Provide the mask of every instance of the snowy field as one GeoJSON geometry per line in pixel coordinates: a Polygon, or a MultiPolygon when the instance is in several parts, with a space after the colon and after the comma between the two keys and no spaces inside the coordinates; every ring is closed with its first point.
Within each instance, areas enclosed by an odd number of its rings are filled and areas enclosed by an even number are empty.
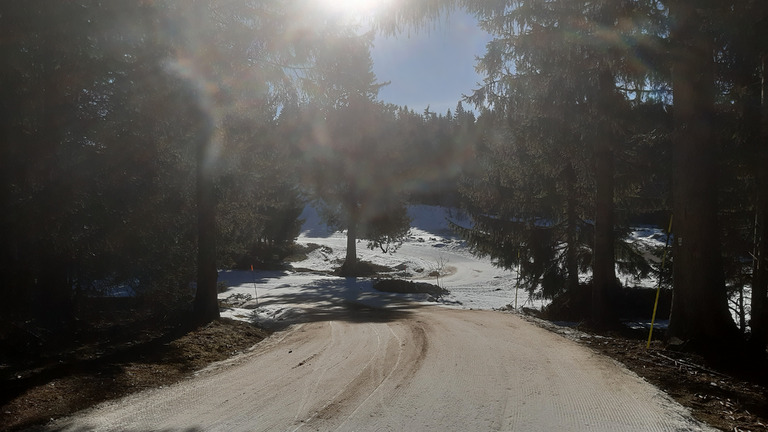
{"type": "MultiPolygon", "coordinates": [[[[304,221],[297,243],[321,245],[309,254],[306,260],[292,263],[292,270],[280,271],[220,271],[219,280],[229,288],[218,297],[236,306],[222,311],[222,316],[259,323],[269,326],[298,322],[304,314],[333,311],[351,303],[381,308],[431,304],[454,308],[471,309],[529,308],[540,309],[544,304],[544,300],[531,298],[523,289],[517,289],[517,272],[494,267],[489,259],[480,259],[471,255],[464,242],[450,230],[448,220],[463,224],[469,224],[453,211],[440,207],[419,205],[408,208],[413,225],[407,241],[393,254],[367,249],[365,240],[358,242],[358,258],[395,269],[391,277],[435,284],[449,290],[450,294],[437,298],[424,294],[401,294],[385,293],[374,290],[372,278],[342,278],[329,274],[343,262],[346,249],[346,233],[332,232],[322,222],[312,207],[307,207],[301,217],[304,221]]],[[[647,248],[664,247],[666,235],[659,228],[635,228],[631,236],[631,240],[647,248]]],[[[631,286],[656,287],[656,279],[638,280],[621,276],[623,282],[631,286]]],[[[661,319],[657,321],[657,327],[666,327],[668,321],[661,319]]],[[[638,322],[631,325],[648,327],[650,322],[638,322]]],[[[586,280],[592,276],[584,273],[580,278],[586,280]]]]}
{"type": "Polygon", "coordinates": [[[344,232],[330,232],[310,206],[300,217],[306,220],[297,242],[301,244],[317,244],[321,247],[311,252],[306,260],[292,263],[293,271],[221,271],[218,278],[230,288],[219,295],[220,299],[237,300],[238,306],[222,312],[222,316],[258,322],[269,325],[281,321],[292,322],[309,308],[335,308],[349,302],[378,307],[393,307],[405,301],[427,304],[440,304],[446,307],[470,309],[493,309],[511,306],[541,308],[541,301],[529,299],[524,290],[516,290],[517,273],[494,267],[489,259],[478,259],[470,254],[465,244],[451,232],[447,219],[457,220],[456,214],[440,207],[426,206],[413,206],[408,209],[413,224],[409,238],[394,254],[388,254],[367,249],[365,240],[358,242],[358,256],[363,260],[396,269],[393,277],[436,284],[450,291],[450,295],[434,298],[427,294],[395,294],[379,292],[373,289],[371,278],[344,278],[331,276],[327,273],[339,266],[345,256],[346,236],[344,232]],[[438,271],[441,277],[432,276],[438,271]]]}

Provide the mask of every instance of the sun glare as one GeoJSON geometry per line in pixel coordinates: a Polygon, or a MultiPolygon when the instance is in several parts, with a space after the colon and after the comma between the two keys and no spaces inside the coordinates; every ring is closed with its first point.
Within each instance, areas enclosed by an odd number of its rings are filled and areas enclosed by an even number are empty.
{"type": "Polygon", "coordinates": [[[366,20],[386,6],[392,0],[317,0],[326,11],[345,21],[352,20],[366,20]]]}

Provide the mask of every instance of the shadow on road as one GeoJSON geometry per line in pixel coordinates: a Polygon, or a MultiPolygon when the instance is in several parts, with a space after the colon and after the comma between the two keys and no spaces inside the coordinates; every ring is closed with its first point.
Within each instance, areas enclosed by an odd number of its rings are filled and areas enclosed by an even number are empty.
{"type": "MultiPolygon", "coordinates": [[[[258,306],[251,318],[251,322],[259,324],[271,330],[281,330],[293,324],[325,321],[364,322],[386,322],[405,319],[416,309],[424,306],[405,296],[375,291],[372,287],[372,280],[363,278],[319,276],[316,280],[287,290],[275,289],[259,290],[258,306]],[[278,318],[264,320],[264,315],[271,315],[278,318]]],[[[267,279],[281,276],[262,274],[261,279],[267,279]]],[[[228,279],[229,282],[236,282],[236,279],[228,279]]],[[[255,285],[258,289],[258,278],[255,285]]]]}

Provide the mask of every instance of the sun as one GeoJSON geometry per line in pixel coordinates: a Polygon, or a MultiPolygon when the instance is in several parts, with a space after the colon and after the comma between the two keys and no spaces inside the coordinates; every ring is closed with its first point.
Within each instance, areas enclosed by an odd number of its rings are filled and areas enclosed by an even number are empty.
{"type": "Polygon", "coordinates": [[[325,11],[345,21],[354,21],[370,19],[373,15],[387,7],[391,0],[317,0],[325,11]]]}

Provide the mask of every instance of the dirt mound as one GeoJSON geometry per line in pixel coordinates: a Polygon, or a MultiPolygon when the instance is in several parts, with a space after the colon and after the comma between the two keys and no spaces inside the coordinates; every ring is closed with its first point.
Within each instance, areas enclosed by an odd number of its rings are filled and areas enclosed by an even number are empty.
{"type": "MultiPolygon", "coordinates": [[[[580,322],[589,320],[591,312],[591,285],[580,285],[578,289],[566,292],[556,297],[542,312],[542,318],[554,321],[563,321],[580,322]]],[[[614,315],[619,319],[639,320],[646,319],[650,320],[652,316],[656,294],[656,288],[620,288],[616,293],[613,303],[615,306],[614,315]]],[[[656,319],[665,319],[669,318],[672,294],[671,290],[663,289],[660,292],[656,319]]]]}
{"type": "Polygon", "coordinates": [[[374,282],[373,288],[379,291],[386,292],[406,294],[409,293],[425,293],[437,297],[450,293],[449,291],[433,284],[422,282],[415,282],[397,279],[383,279],[374,282]]]}
{"type": "Polygon", "coordinates": [[[391,268],[366,261],[359,261],[352,266],[345,263],[340,267],[336,269],[333,273],[338,276],[347,277],[370,277],[382,273],[386,273],[394,271],[391,268]]]}

